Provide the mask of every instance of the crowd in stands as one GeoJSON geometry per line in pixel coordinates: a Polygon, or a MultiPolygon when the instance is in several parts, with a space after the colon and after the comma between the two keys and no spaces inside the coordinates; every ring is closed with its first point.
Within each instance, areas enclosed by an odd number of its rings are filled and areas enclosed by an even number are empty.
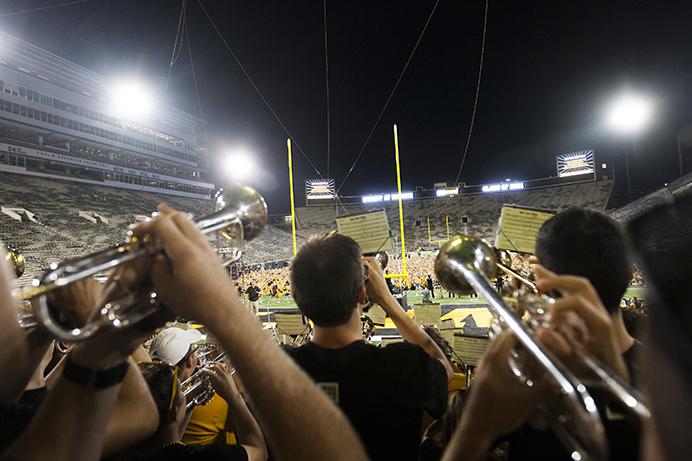
{"type": "MultiPolygon", "coordinates": [[[[647,394],[638,401],[651,407],[653,419],[601,391],[585,401],[595,423],[586,429],[593,444],[579,445],[560,435],[570,431],[569,416],[552,411],[553,382],[526,355],[520,365],[531,385],[510,370],[510,357],[516,367],[518,340],[511,329],[493,337],[474,372],[434,327],[423,328],[407,315],[391,292],[377,259],[363,256],[359,245],[348,236],[332,233],[315,236],[304,242],[288,268],[247,274],[245,284],[287,288],[313,329],[306,343],[282,347],[240,298],[239,290],[188,216],[162,205],[157,216],[132,228],[135,234],[156,240],[164,252],[143,264],[140,260],[117,267],[104,284],[89,278],[51,292],[48,301],[61,321],[77,332],[112,302],[138,295],[145,280],[166,309],[128,327],[111,328],[75,344],[58,343],[43,328],[21,328],[11,290],[11,274],[4,262],[0,267],[0,321],[5,327],[0,339],[0,364],[4,373],[0,388],[0,460],[265,460],[269,459],[380,460],[558,460],[593,459],[678,461],[686,458],[689,438],[682,436],[692,415],[689,393],[690,374],[678,365],[691,343],[687,316],[664,316],[679,311],[679,293],[665,293],[661,288],[685,286],[684,266],[692,252],[688,243],[667,257],[663,274],[644,307],[638,298],[629,299],[627,308],[657,314],[631,335],[619,305],[632,278],[629,250],[619,224],[600,212],[576,207],[556,215],[541,226],[529,268],[541,292],[560,295],[534,335],[536,343],[591,388],[600,378],[584,374],[580,354],[592,356],[628,389],[638,388],[647,394]],[[404,341],[386,345],[370,343],[363,335],[361,311],[368,299],[380,304],[404,341]],[[668,327],[664,335],[652,333],[655,324],[668,327]]],[[[409,269],[428,289],[431,258],[411,256],[409,269]]],[[[398,270],[396,258],[389,269],[398,270]]]]}

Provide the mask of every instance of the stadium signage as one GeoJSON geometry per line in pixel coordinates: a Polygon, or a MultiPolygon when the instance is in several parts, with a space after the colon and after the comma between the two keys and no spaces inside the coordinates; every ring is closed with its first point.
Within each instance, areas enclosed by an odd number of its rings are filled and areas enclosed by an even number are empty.
{"type": "MultiPolygon", "coordinates": [[[[393,201],[399,200],[399,194],[395,193],[393,194],[377,194],[367,195],[362,197],[362,203],[375,203],[393,201]]],[[[401,200],[409,200],[414,198],[413,192],[401,192],[401,200]]]]}
{"type": "Polygon", "coordinates": [[[506,182],[502,183],[483,185],[481,189],[482,192],[489,193],[509,191],[523,190],[525,188],[523,182],[506,182]]]}
{"type": "Polygon", "coordinates": [[[458,187],[454,188],[444,189],[437,189],[436,192],[436,196],[439,197],[453,196],[458,195],[459,191],[458,187]]]}
{"type": "Polygon", "coordinates": [[[305,187],[306,199],[311,200],[334,199],[336,196],[334,179],[311,179],[305,181],[305,187]]]}
{"type": "Polygon", "coordinates": [[[558,177],[566,177],[585,174],[593,174],[595,170],[594,163],[594,150],[585,150],[583,151],[563,154],[556,156],[556,160],[558,177]]]}

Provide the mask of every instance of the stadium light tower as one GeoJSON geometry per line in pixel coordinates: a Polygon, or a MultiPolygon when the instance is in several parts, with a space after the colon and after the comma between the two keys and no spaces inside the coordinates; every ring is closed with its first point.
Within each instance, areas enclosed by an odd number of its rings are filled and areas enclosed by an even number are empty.
{"type": "Polygon", "coordinates": [[[231,150],[223,157],[221,162],[222,172],[225,176],[237,181],[243,180],[249,177],[256,168],[256,166],[251,154],[246,148],[236,148],[231,150]]]}
{"type": "MultiPolygon", "coordinates": [[[[634,139],[645,130],[651,121],[654,110],[653,104],[649,98],[644,95],[630,92],[623,92],[613,99],[607,108],[606,117],[608,126],[617,134],[628,137],[634,146],[634,139]]],[[[627,186],[627,199],[631,201],[631,186],[629,168],[629,149],[625,147],[625,162],[627,186]]]]}
{"type": "Polygon", "coordinates": [[[134,80],[123,80],[115,83],[111,89],[112,109],[115,115],[130,120],[138,120],[148,117],[152,111],[154,103],[152,93],[146,86],[141,83],[134,80]]]}

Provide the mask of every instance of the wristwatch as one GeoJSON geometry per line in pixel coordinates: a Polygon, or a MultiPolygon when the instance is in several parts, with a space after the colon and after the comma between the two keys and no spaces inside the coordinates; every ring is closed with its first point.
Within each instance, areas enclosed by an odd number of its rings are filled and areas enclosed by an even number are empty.
{"type": "Polygon", "coordinates": [[[85,386],[89,386],[100,389],[110,387],[123,381],[129,368],[129,362],[125,361],[111,368],[105,369],[90,369],[77,364],[73,360],[69,354],[65,360],[65,364],[62,372],[63,376],[71,381],[85,386]]]}

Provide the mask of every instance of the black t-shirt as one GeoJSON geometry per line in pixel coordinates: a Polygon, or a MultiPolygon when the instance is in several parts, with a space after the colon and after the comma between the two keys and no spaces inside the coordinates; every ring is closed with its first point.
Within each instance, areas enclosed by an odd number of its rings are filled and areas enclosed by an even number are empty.
{"type": "Polygon", "coordinates": [[[4,451],[19,436],[29,423],[47,396],[48,392],[46,387],[42,387],[34,390],[25,391],[17,402],[11,403],[0,404],[0,452],[4,451]]]}
{"type": "Polygon", "coordinates": [[[246,292],[248,296],[249,301],[253,302],[258,301],[259,297],[259,290],[252,286],[247,288],[246,292]]]}
{"type": "MultiPolygon", "coordinates": [[[[572,461],[571,457],[550,429],[543,431],[525,425],[510,436],[509,461],[522,461],[526,460],[537,461],[572,461]]],[[[622,418],[617,411],[603,405],[597,394],[590,392],[596,401],[606,434],[611,461],[639,461],[639,449],[641,434],[641,428],[622,418]]],[[[639,373],[636,358],[642,343],[635,342],[633,346],[623,353],[623,358],[630,374],[632,384],[636,386],[639,373]]]]}
{"type": "Polygon", "coordinates": [[[189,445],[175,444],[163,448],[153,455],[144,459],[147,461],[248,461],[246,450],[241,446],[237,445],[220,445],[216,444],[208,445],[189,445]]]}
{"type": "Polygon", "coordinates": [[[338,403],[362,440],[372,460],[417,460],[421,436],[422,416],[424,410],[436,419],[445,412],[447,401],[447,377],[445,369],[439,361],[431,357],[418,346],[407,343],[395,343],[381,349],[360,340],[340,349],[326,349],[310,343],[287,352],[302,367],[323,390],[338,403]]]}

